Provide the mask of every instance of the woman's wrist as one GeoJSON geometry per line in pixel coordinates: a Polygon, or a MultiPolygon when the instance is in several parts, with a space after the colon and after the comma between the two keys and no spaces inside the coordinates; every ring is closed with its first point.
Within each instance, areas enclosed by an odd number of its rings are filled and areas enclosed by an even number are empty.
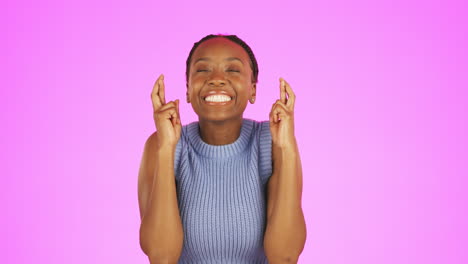
{"type": "Polygon", "coordinates": [[[294,140],[288,143],[284,144],[275,144],[277,143],[273,142],[273,150],[276,151],[283,153],[295,153],[297,150],[297,143],[295,139],[294,140]]]}
{"type": "Polygon", "coordinates": [[[176,145],[177,144],[160,144],[156,147],[156,151],[160,154],[166,155],[170,153],[175,153],[176,145]]]}

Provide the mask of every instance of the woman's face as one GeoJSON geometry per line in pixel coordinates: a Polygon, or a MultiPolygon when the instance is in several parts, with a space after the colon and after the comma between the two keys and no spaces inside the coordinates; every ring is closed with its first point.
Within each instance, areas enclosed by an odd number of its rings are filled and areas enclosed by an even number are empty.
{"type": "Polygon", "coordinates": [[[256,85],[252,81],[252,70],[250,66],[250,59],[246,51],[239,45],[225,38],[214,38],[204,42],[198,46],[192,56],[188,81],[187,86],[187,98],[198,116],[200,120],[211,121],[223,121],[241,118],[250,98],[255,96],[256,85]]]}

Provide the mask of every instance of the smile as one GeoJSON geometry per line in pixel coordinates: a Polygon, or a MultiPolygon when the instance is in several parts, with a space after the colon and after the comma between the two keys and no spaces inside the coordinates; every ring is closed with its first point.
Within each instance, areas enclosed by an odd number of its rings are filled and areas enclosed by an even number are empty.
{"type": "Polygon", "coordinates": [[[227,95],[217,94],[215,95],[210,95],[204,98],[205,101],[208,102],[218,103],[231,101],[232,99],[231,97],[227,95]]]}

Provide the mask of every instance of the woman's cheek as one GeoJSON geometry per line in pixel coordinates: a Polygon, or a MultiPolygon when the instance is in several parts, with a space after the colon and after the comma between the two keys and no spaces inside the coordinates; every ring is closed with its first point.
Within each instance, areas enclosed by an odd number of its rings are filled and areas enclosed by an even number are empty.
{"type": "Polygon", "coordinates": [[[193,86],[198,87],[202,85],[203,85],[204,81],[205,78],[201,76],[197,76],[195,77],[194,77],[192,82],[193,84],[193,86]]]}

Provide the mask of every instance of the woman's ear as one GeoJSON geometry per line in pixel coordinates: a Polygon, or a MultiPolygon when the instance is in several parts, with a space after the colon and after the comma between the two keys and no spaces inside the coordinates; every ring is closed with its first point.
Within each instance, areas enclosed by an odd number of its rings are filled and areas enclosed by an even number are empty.
{"type": "Polygon", "coordinates": [[[189,88],[188,83],[186,83],[186,99],[187,103],[190,103],[189,88]]]}
{"type": "Polygon", "coordinates": [[[256,83],[253,83],[251,87],[251,91],[250,98],[249,100],[252,105],[255,101],[256,95],[256,83]]]}

